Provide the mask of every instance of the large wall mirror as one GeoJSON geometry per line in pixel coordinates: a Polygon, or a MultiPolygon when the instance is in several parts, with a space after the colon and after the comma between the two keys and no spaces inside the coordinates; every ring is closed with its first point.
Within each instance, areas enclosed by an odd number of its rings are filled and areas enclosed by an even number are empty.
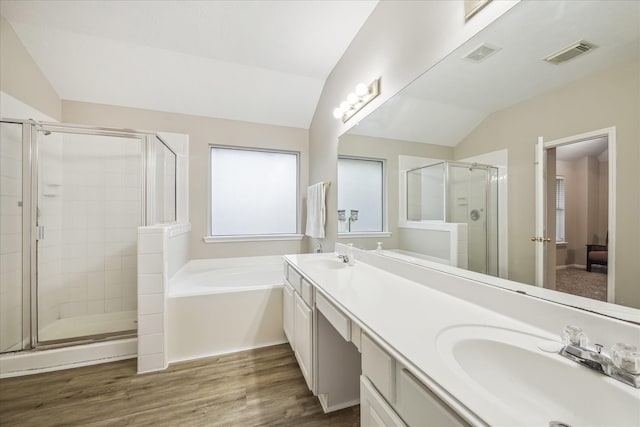
{"type": "Polygon", "coordinates": [[[503,278],[529,285],[527,293],[639,323],[640,293],[640,98],[640,1],[568,1],[522,1],[340,137],[339,156],[383,159],[385,163],[385,220],[390,234],[364,238],[340,232],[339,239],[373,251],[382,242],[382,254],[455,271],[494,285],[510,286],[503,278]]]}

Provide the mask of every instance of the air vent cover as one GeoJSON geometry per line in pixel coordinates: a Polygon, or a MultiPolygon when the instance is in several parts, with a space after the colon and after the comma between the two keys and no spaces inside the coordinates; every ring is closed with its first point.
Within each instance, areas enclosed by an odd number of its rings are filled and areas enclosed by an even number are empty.
{"type": "Polygon", "coordinates": [[[583,40],[581,40],[546,57],[545,60],[550,63],[558,65],[590,51],[597,47],[593,44],[583,40]]]}
{"type": "Polygon", "coordinates": [[[490,56],[496,53],[500,48],[493,46],[489,45],[485,43],[479,46],[472,51],[467,54],[463,58],[473,62],[479,63],[485,60],[490,56]]]}

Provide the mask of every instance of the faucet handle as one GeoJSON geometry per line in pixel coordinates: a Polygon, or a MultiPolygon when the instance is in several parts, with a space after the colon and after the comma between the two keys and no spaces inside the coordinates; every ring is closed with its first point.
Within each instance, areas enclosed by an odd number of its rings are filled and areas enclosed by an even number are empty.
{"type": "Polygon", "coordinates": [[[637,347],[632,345],[628,345],[623,343],[615,343],[611,349],[611,358],[615,366],[623,370],[633,374],[640,374],[640,353],[637,347]]]}
{"type": "Polygon", "coordinates": [[[565,326],[561,336],[562,338],[562,342],[566,345],[571,345],[575,346],[586,347],[588,340],[586,335],[580,327],[569,325],[565,326]]]}

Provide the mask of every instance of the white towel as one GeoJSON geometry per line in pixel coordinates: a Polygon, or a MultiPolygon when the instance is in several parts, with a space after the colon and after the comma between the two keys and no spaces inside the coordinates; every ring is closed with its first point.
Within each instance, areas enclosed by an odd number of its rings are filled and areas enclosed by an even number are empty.
{"type": "Polygon", "coordinates": [[[311,237],[318,238],[325,238],[325,187],[323,182],[308,186],[307,193],[307,215],[306,230],[305,234],[311,237]]]}

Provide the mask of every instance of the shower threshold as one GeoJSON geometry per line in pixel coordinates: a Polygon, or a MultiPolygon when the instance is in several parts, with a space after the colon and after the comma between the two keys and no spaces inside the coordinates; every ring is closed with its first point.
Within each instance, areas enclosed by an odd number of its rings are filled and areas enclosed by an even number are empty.
{"type": "Polygon", "coordinates": [[[60,319],[53,322],[40,330],[38,334],[38,341],[43,344],[51,342],[56,342],[95,336],[105,336],[128,332],[135,332],[137,329],[137,311],[127,311],[125,312],[119,312],[89,315],[60,319]]]}

